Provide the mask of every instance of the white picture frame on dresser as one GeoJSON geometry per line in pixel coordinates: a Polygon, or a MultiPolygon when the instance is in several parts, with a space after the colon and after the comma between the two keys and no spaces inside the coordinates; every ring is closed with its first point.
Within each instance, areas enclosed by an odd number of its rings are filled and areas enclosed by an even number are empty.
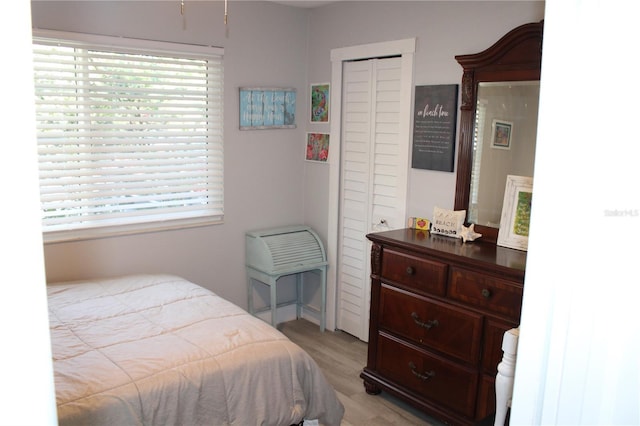
{"type": "Polygon", "coordinates": [[[526,251],[528,246],[529,225],[532,201],[533,187],[533,178],[525,176],[508,175],[506,181],[505,191],[499,231],[498,235],[497,244],[501,246],[526,251]]]}

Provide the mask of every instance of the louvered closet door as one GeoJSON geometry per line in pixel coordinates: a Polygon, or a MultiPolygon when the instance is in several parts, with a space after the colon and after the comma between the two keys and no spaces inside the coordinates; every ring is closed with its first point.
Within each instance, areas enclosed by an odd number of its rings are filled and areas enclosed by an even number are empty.
{"type": "Polygon", "coordinates": [[[383,221],[393,228],[401,227],[404,222],[405,200],[399,198],[398,185],[406,185],[406,182],[398,182],[399,167],[407,167],[407,157],[399,154],[401,67],[401,58],[389,58],[343,63],[341,183],[340,216],[339,222],[338,301],[338,328],[368,342],[370,287],[369,283],[370,267],[370,244],[365,236],[369,232],[380,229],[379,224],[383,221]]]}

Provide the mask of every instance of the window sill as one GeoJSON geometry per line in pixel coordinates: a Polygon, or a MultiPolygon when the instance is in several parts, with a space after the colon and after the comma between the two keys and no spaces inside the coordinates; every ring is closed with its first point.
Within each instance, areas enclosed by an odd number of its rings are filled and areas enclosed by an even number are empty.
{"type": "Polygon", "coordinates": [[[194,218],[136,224],[108,226],[67,231],[54,231],[43,233],[43,241],[45,245],[51,244],[99,239],[131,235],[182,229],[220,224],[224,223],[223,216],[216,216],[214,217],[208,217],[194,218]]]}

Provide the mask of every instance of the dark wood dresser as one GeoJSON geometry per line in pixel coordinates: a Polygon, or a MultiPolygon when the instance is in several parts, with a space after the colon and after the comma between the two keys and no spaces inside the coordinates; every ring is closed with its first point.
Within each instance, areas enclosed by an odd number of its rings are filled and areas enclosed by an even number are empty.
{"type": "Polygon", "coordinates": [[[518,326],[520,318],[526,258],[525,252],[476,241],[463,244],[461,240],[412,229],[402,229],[366,235],[373,243],[371,255],[371,299],[369,341],[367,365],[361,374],[367,393],[376,394],[384,390],[408,402],[431,415],[449,424],[460,425],[475,424],[495,412],[495,377],[502,354],[501,345],[504,332],[518,326]]]}

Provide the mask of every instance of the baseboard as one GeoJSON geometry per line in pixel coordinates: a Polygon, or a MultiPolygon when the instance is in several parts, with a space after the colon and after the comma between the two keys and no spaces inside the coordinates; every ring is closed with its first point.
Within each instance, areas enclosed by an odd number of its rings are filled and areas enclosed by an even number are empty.
{"type": "MultiPolygon", "coordinates": [[[[296,304],[279,307],[276,311],[276,319],[277,323],[292,321],[296,319],[296,304]]],[[[320,326],[320,316],[317,311],[303,307],[301,317],[308,321],[320,326]]],[[[256,314],[256,317],[260,318],[266,322],[271,323],[271,315],[270,311],[263,311],[256,314]]]]}

